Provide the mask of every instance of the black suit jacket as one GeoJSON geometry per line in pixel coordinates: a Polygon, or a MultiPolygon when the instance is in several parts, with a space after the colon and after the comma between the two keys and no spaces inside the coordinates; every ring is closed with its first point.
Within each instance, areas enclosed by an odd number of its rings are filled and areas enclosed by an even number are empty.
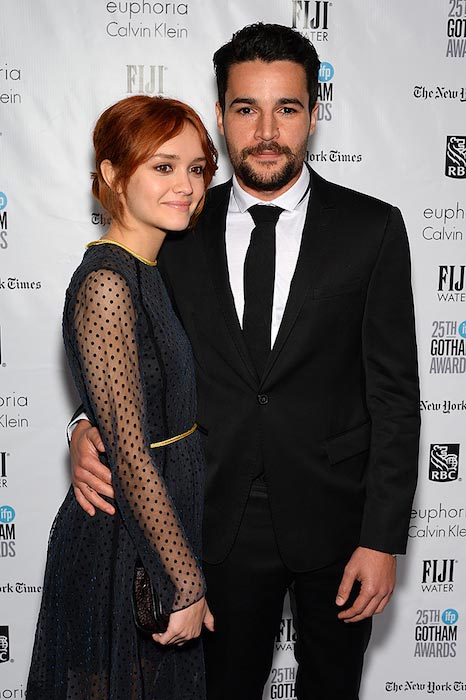
{"type": "Polygon", "coordinates": [[[419,396],[408,242],[400,212],[388,204],[328,182],[312,171],[310,200],[298,261],[280,329],[261,380],[257,378],[245,345],[229,285],[224,234],[231,182],[211,189],[196,230],[168,237],[159,259],[163,276],[193,346],[198,382],[198,422],[206,437],[207,474],[204,534],[204,558],[211,563],[222,561],[232,546],[248,496],[252,478],[264,469],[277,541],[284,561],[295,571],[311,570],[346,556],[358,545],[393,553],[405,551],[411,504],[416,483],[419,428],[419,396]]]}

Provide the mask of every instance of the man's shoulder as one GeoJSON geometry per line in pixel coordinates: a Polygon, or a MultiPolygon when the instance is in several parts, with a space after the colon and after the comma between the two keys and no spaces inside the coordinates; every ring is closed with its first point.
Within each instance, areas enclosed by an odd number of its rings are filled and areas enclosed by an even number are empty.
{"type": "Polygon", "coordinates": [[[215,205],[228,200],[232,185],[232,181],[231,179],[227,181],[209,188],[206,193],[206,196],[204,210],[203,214],[206,209],[208,210],[210,206],[215,205]]]}
{"type": "Polygon", "coordinates": [[[331,181],[327,180],[313,170],[311,172],[311,187],[328,206],[340,206],[355,209],[361,212],[386,214],[393,209],[393,205],[383,200],[368,194],[331,181]]]}

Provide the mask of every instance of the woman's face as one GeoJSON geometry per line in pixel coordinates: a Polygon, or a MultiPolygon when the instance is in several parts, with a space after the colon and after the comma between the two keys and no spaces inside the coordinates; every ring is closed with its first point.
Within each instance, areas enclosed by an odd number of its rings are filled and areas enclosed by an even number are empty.
{"type": "Polygon", "coordinates": [[[198,132],[190,123],[186,123],[182,133],[162,144],[150,159],[139,166],[129,180],[124,198],[124,221],[128,228],[148,227],[163,230],[174,231],[186,229],[191,217],[203,195],[205,188],[203,174],[206,162],[198,132]]]}

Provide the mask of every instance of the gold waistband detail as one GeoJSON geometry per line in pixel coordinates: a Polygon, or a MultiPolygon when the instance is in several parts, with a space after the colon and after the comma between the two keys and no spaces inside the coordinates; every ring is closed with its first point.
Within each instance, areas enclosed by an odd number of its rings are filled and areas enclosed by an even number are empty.
{"type": "Polygon", "coordinates": [[[197,428],[197,423],[195,423],[192,428],[187,431],[183,433],[167,439],[162,441],[150,444],[150,448],[154,448],[166,446],[173,443],[185,438],[192,434],[197,428]]]}

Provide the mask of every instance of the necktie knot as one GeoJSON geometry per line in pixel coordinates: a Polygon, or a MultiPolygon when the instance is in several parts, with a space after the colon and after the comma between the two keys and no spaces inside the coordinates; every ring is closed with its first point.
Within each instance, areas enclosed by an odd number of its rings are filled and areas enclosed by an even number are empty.
{"type": "Polygon", "coordinates": [[[251,206],[248,211],[251,215],[256,226],[265,223],[275,226],[281,214],[284,210],[280,207],[267,205],[258,205],[260,204],[251,206]]]}

